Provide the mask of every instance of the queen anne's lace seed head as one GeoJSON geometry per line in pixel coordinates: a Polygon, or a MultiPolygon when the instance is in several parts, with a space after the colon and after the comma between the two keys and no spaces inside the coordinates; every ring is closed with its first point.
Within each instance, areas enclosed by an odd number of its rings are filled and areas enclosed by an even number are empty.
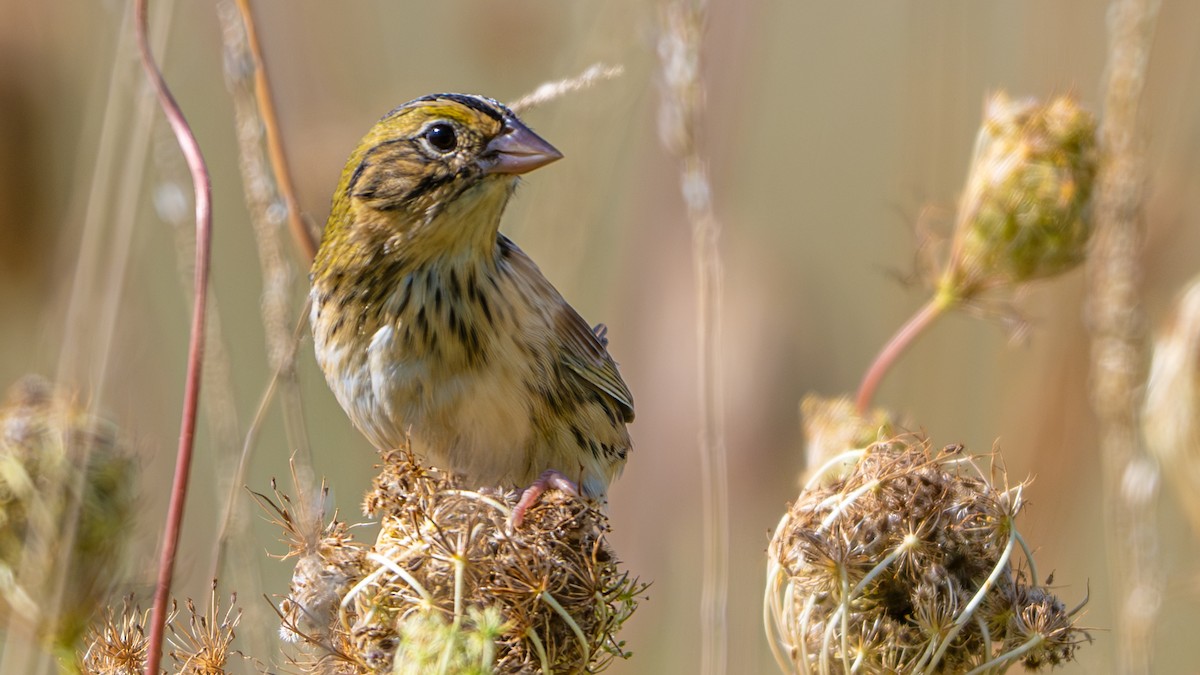
{"type": "Polygon", "coordinates": [[[645,586],[622,572],[604,537],[608,529],[606,517],[591,506],[553,490],[527,510],[523,524],[513,529],[507,521],[520,496],[517,490],[466,490],[453,478],[424,470],[410,453],[398,451],[385,456],[383,469],[366,499],[365,510],[380,519],[381,530],[373,548],[352,542],[344,528],[339,528],[337,542],[315,548],[325,565],[296,566],[292,590],[320,587],[326,577],[307,578],[316,569],[358,570],[340,585],[334,613],[323,615],[324,627],[313,627],[313,614],[298,613],[304,601],[290,596],[283,627],[307,648],[313,668],[327,668],[336,660],[339,673],[395,672],[410,673],[435,672],[444,665],[449,673],[599,672],[615,658],[629,655],[616,635],[644,595],[645,586]]]}
{"type": "Polygon", "coordinates": [[[1000,672],[1019,662],[1031,668],[1068,661],[1088,634],[1074,625],[1073,616],[1045,587],[1037,585],[1033,558],[1018,566],[1016,559],[1026,550],[1014,525],[1024,485],[1011,487],[994,485],[958,445],[936,450],[922,437],[903,436],[845,453],[853,468],[843,471],[835,461],[829,474],[814,476],[777,528],[768,550],[767,626],[779,663],[785,672],[810,673],[885,672],[966,672],[985,665],[984,672],[1000,672]]]}

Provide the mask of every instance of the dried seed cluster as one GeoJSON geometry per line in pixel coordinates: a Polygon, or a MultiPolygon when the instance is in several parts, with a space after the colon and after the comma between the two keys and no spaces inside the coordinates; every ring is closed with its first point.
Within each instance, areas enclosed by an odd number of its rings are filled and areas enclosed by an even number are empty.
{"type": "Polygon", "coordinates": [[[90,629],[85,641],[86,645],[80,656],[80,672],[86,675],[142,675],[147,660],[149,639],[146,630],[151,610],[142,611],[134,602],[132,597],[127,597],[120,612],[115,612],[111,606],[105,607],[98,622],[90,629]]]}
{"type": "Polygon", "coordinates": [[[899,437],[829,462],[833,475],[818,474],[809,483],[779,525],[770,544],[766,603],[767,627],[777,659],[785,672],[810,673],[998,673],[1019,662],[1032,669],[1071,660],[1078,644],[1089,636],[1072,622],[1078,608],[1069,612],[1047,589],[1028,580],[1038,578],[1035,564],[1015,525],[1024,485],[998,489],[958,446],[936,451],[921,437],[899,437]],[[1023,553],[1028,572],[1013,559],[1023,553]],[[854,460],[848,472],[843,460],[854,460]]]}
{"type": "Polygon", "coordinates": [[[607,521],[595,508],[553,490],[527,511],[523,524],[513,529],[507,522],[520,494],[514,490],[473,491],[461,488],[455,479],[423,469],[409,452],[399,451],[386,455],[383,469],[366,499],[365,510],[379,518],[382,529],[370,550],[350,540],[343,526],[316,549],[320,561],[297,566],[284,612],[284,629],[301,638],[312,658],[300,668],[343,673],[392,672],[506,673],[598,671],[628,653],[615,635],[643,597],[646,586],[621,571],[605,540],[607,521]],[[315,588],[336,588],[337,603],[317,603],[324,609],[318,613],[303,596],[313,597],[315,588]]]}
{"type": "MultiPolygon", "coordinates": [[[[205,611],[199,610],[191,599],[186,600],[187,622],[182,624],[177,606],[173,603],[166,620],[170,656],[174,667],[170,672],[176,675],[222,675],[243,671],[239,668],[230,669],[231,660],[239,664],[245,657],[232,648],[236,628],[241,618],[241,611],[236,606],[236,595],[231,597],[229,605],[222,614],[215,580],[205,611]]],[[[148,652],[148,626],[150,610],[142,611],[131,596],[126,598],[119,613],[108,607],[104,609],[100,619],[89,630],[79,657],[78,670],[82,675],[142,675],[145,671],[148,652]]]]}
{"type": "Polygon", "coordinates": [[[41,377],[27,376],[11,387],[0,410],[0,613],[34,623],[37,632],[59,648],[73,652],[95,609],[104,604],[118,576],[133,511],[135,463],[114,426],[87,411],[71,397],[41,377]]]}

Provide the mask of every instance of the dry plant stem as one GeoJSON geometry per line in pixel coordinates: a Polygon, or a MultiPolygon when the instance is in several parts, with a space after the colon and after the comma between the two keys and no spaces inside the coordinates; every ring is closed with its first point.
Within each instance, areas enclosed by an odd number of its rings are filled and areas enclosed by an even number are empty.
{"type": "Polygon", "coordinates": [[[921,334],[957,302],[951,295],[939,292],[932,298],[893,336],[876,357],[860,384],[856,398],[856,409],[861,414],[866,414],[870,406],[875,393],[883,378],[892,366],[914,341],[921,334]]]}
{"type": "Polygon", "coordinates": [[[723,415],[723,378],[720,360],[721,292],[722,265],[719,253],[719,223],[712,208],[711,186],[699,136],[704,98],[700,66],[700,53],[706,14],[704,1],[679,0],[666,4],[659,42],[663,81],[663,98],[659,129],[668,150],[676,154],[682,162],[681,189],[692,231],[693,263],[697,279],[698,388],[701,431],[699,440],[704,536],[701,605],[701,673],[711,674],[727,672],[727,637],[726,619],[728,596],[729,520],[728,477],[723,415]]]}
{"type": "Polygon", "coordinates": [[[559,98],[566,94],[586,89],[601,81],[613,79],[620,76],[624,69],[620,66],[608,66],[602,63],[595,63],[575,77],[545,83],[539,86],[532,92],[507,105],[514,113],[522,114],[529,110],[559,98]]]}
{"type": "Polygon", "coordinates": [[[316,254],[318,238],[307,226],[301,217],[281,136],[258,35],[249,0],[235,0],[245,28],[248,48],[254,62],[255,93],[266,137],[268,153],[280,194],[285,203],[291,232],[304,257],[305,264],[311,264],[316,254]]]}
{"type": "Polygon", "coordinates": [[[1109,59],[1106,73],[1104,115],[1099,137],[1105,157],[1098,178],[1094,239],[1088,272],[1092,349],[1091,387],[1104,473],[1108,544],[1118,616],[1116,673],[1152,673],[1153,632],[1163,585],[1156,530],[1158,468],[1141,445],[1138,430],[1139,397],[1145,371],[1145,342],[1142,334],[1139,295],[1142,209],[1146,172],[1138,109],[1145,80],[1159,3],[1155,0],[1114,0],[1109,11],[1109,59]]]}
{"type": "Polygon", "coordinates": [[[147,0],[136,0],[134,10],[135,33],[142,66],[152,84],[168,121],[179,142],[193,179],[196,221],[194,299],[180,436],[154,602],[146,674],[155,675],[159,672],[168,601],[183,515],[194,440],[203,356],[211,232],[211,190],[209,176],[198,144],[156,65],[147,37],[147,0]]]}
{"type": "MultiPolygon", "coordinates": [[[[307,475],[311,474],[311,453],[303,424],[303,414],[295,371],[295,362],[302,329],[306,328],[307,304],[298,325],[291,308],[295,271],[284,250],[282,210],[290,215],[297,214],[279,142],[272,143],[273,115],[265,82],[265,73],[253,28],[254,24],[247,3],[226,1],[217,5],[225,51],[226,79],[234,106],[241,171],[246,201],[251,217],[263,280],[261,311],[266,338],[268,358],[273,374],[228,486],[229,491],[214,553],[213,576],[220,576],[234,524],[244,522],[245,514],[238,514],[238,498],[261,421],[276,392],[281,394],[287,440],[307,475]],[[276,208],[283,201],[284,209],[276,208]]],[[[311,485],[296,485],[301,494],[299,504],[308,505],[311,485]]],[[[296,234],[297,217],[292,224],[292,234],[296,234]]]]}

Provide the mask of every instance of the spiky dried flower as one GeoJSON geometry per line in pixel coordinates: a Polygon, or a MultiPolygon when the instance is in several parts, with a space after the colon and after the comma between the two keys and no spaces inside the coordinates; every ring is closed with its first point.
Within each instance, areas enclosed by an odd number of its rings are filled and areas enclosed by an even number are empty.
{"type": "Polygon", "coordinates": [[[968,298],[988,288],[1009,285],[1060,274],[1083,261],[1091,229],[1089,202],[1097,166],[1094,117],[1066,95],[1045,104],[1030,99],[1013,101],[1000,91],[989,98],[959,210],[950,264],[939,283],[939,293],[955,298],[968,298]]]}
{"type": "MultiPolygon", "coordinates": [[[[187,626],[179,626],[173,619],[167,626],[171,647],[170,656],[176,665],[177,675],[227,675],[230,657],[242,657],[241,653],[231,648],[236,636],[235,629],[243,614],[236,604],[236,593],[231,596],[229,606],[222,615],[220,608],[220,600],[217,593],[217,584],[214,579],[206,610],[200,612],[190,598],[185,601],[188,615],[187,626]]],[[[172,610],[172,620],[178,613],[172,610]]]]}
{"type": "MultiPolygon", "coordinates": [[[[357,553],[361,572],[339,603],[337,616],[327,628],[330,639],[324,644],[313,643],[308,632],[296,631],[300,638],[326,655],[307,667],[344,668],[336,672],[417,672],[431,661],[441,673],[599,672],[614,659],[630,655],[615,635],[643,597],[646,586],[622,571],[606,543],[607,519],[594,507],[552,490],[527,511],[522,525],[512,529],[508,521],[520,495],[517,490],[471,490],[462,488],[456,478],[423,469],[409,451],[396,451],[385,456],[383,469],[366,499],[365,510],[379,518],[382,529],[373,548],[345,547],[357,553]]],[[[293,580],[293,588],[310,582],[293,580]]],[[[298,565],[295,575],[307,574],[298,565]]]]}
{"type": "Polygon", "coordinates": [[[73,653],[96,608],[103,606],[119,574],[133,512],[135,462],[112,424],[92,414],[72,396],[42,378],[29,375],[12,386],[0,410],[0,615],[16,617],[35,625],[37,632],[59,648],[73,653]]]}
{"type": "Polygon", "coordinates": [[[902,436],[833,458],[810,481],[779,524],[769,548],[768,579],[764,609],[767,628],[780,668],[789,673],[897,672],[914,673],[998,673],[1019,662],[1031,668],[1069,661],[1087,633],[1073,624],[1077,609],[1069,611],[1043,587],[1027,581],[1038,577],[1033,559],[1015,525],[1025,485],[997,488],[958,445],[936,450],[922,437],[902,436]],[[1012,559],[1018,550],[1024,553],[1028,576],[1012,559]],[[844,471],[845,461],[854,461],[852,470],[844,471]]]}
{"type": "Polygon", "coordinates": [[[282,529],[289,550],[280,559],[297,558],[288,594],[279,607],[282,620],[280,634],[284,641],[324,645],[324,652],[337,652],[337,648],[332,642],[331,627],[335,625],[339,603],[354,582],[364,576],[366,547],[352,538],[347,524],[336,517],[326,520],[327,489],[323,484],[316,504],[296,504],[272,482],[275,499],[256,493],[252,493],[263,508],[271,514],[271,521],[282,529]]]}
{"type": "MultiPolygon", "coordinates": [[[[124,599],[120,613],[114,612],[111,606],[104,609],[99,620],[90,627],[84,641],[85,647],[80,658],[79,669],[83,675],[140,675],[144,673],[149,641],[145,629],[149,616],[149,610],[143,611],[135,602],[132,595],[124,599]]],[[[173,620],[173,614],[167,621],[173,620]]]]}

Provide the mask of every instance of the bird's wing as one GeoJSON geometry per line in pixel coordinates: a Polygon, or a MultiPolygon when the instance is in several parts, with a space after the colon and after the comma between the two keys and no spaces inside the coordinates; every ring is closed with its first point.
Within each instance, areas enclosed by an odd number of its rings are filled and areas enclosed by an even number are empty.
{"type": "Polygon", "coordinates": [[[634,409],[632,396],[618,371],[616,364],[608,353],[603,342],[575,310],[563,302],[557,321],[558,335],[564,339],[563,360],[569,371],[575,374],[588,386],[608,396],[618,404],[625,422],[631,422],[634,418],[634,409]]]}
{"type": "Polygon", "coordinates": [[[553,297],[558,299],[558,309],[553,317],[555,336],[563,340],[562,361],[568,372],[578,377],[583,385],[608,397],[616,403],[625,422],[634,421],[634,409],[632,397],[606,347],[607,342],[606,331],[593,330],[565,300],[543,275],[532,260],[514,243],[503,235],[498,235],[497,243],[501,258],[518,272],[517,276],[532,286],[530,291],[541,297],[553,297]]]}

